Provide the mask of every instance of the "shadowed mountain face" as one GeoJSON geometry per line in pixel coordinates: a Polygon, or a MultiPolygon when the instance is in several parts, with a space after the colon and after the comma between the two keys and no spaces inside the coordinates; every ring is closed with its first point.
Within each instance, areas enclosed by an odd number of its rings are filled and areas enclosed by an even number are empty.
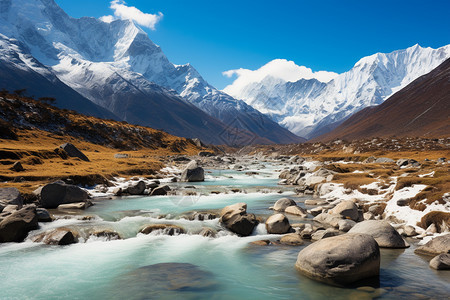
{"type": "Polygon", "coordinates": [[[2,2],[0,9],[0,32],[8,39],[16,39],[23,45],[24,51],[32,59],[41,63],[46,68],[34,68],[33,71],[41,75],[43,70],[64,83],[85,98],[110,111],[122,119],[132,123],[163,129],[173,134],[188,137],[198,137],[206,142],[219,144],[228,143],[227,139],[221,138],[222,133],[236,128],[239,138],[231,140],[230,145],[238,140],[242,143],[288,143],[304,141],[245,103],[231,97],[209,85],[192,66],[188,64],[181,66],[174,65],[165,56],[161,49],[150,40],[147,34],[129,20],[117,20],[110,23],[87,17],[76,19],[70,17],[52,0],[16,0],[2,2]]]}
{"type": "Polygon", "coordinates": [[[334,130],[315,139],[318,141],[329,141],[337,138],[341,139],[350,140],[372,137],[389,137],[393,136],[400,137],[416,137],[420,136],[429,137],[437,137],[448,136],[450,129],[450,121],[449,117],[450,107],[450,59],[447,59],[445,62],[429,73],[417,79],[404,88],[393,95],[380,105],[367,108],[353,115],[334,130]]]}

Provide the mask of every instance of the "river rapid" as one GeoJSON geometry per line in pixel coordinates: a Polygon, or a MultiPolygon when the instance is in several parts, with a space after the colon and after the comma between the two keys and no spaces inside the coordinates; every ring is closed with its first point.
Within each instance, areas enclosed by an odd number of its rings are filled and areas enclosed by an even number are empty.
{"type": "MultiPolygon", "coordinates": [[[[311,198],[296,196],[292,187],[277,186],[280,165],[266,164],[264,169],[253,170],[258,174],[252,174],[231,170],[209,170],[204,183],[171,183],[173,188],[183,189],[186,185],[198,195],[172,196],[121,197],[94,200],[94,206],[82,212],[64,217],[59,213],[59,219],[50,223],[42,223],[40,229],[30,233],[32,235],[54,228],[63,226],[76,229],[81,234],[80,243],[64,246],[52,246],[31,242],[2,244],[0,248],[1,299],[248,299],[369,299],[373,298],[396,299],[403,297],[410,299],[428,298],[445,299],[450,295],[450,275],[448,271],[437,271],[428,267],[428,259],[414,254],[417,241],[408,238],[411,248],[401,250],[381,249],[381,269],[379,283],[375,286],[356,286],[349,288],[334,287],[310,280],[297,272],[294,266],[299,251],[311,243],[307,241],[301,246],[289,246],[281,245],[259,246],[250,242],[266,239],[275,240],[281,236],[267,234],[264,224],[260,224],[250,237],[239,237],[223,229],[217,219],[201,221],[184,218],[194,211],[205,211],[216,212],[225,206],[239,202],[247,202],[247,211],[263,218],[273,213],[269,208],[281,197],[290,197],[304,208],[304,200],[311,198]],[[183,227],[188,233],[170,236],[156,232],[146,235],[138,233],[141,227],[148,224],[173,224],[183,227]],[[93,238],[83,234],[93,228],[115,230],[124,239],[109,241],[103,238],[93,238]],[[209,227],[217,232],[215,239],[198,235],[203,227],[209,227]]],[[[304,219],[288,216],[291,223],[312,223],[311,219],[304,219]]]]}

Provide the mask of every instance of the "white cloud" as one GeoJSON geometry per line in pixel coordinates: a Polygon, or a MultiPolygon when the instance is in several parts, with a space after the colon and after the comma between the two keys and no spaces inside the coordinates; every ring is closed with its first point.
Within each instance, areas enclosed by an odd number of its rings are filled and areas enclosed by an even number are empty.
{"type": "Polygon", "coordinates": [[[114,0],[110,2],[110,7],[114,12],[114,16],[109,15],[101,17],[100,20],[107,22],[111,22],[115,19],[130,19],[142,26],[150,29],[155,31],[155,25],[162,19],[163,15],[160,11],[158,14],[153,14],[145,13],[133,6],[127,6],[125,2],[121,0],[114,0]]]}
{"type": "Polygon", "coordinates": [[[250,84],[260,82],[268,76],[274,77],[289,82],[294,82],[303,79],[310,79],[314,78],[322,82],[328,82],[339,75],[333,72],[321,71],[313,72],[311,69],[304,66],[298,66],[293,61],[289,61],[285,59],[275,59],[260,68],[256,70],[243,69],[243,68],[233,70],[229,70],[222,73],[225,76],[230,78],[234,76],[237,76],[233,83],[225,88],[224,91],[232,95],[241,91],[250,84]]]}
{"type": "Polygon", "coordinates": [[[111,15],[106,15],[108,16],[103,16],[99,18],[102,21],[106,23],[110,23],[115,20],[115,17],[111,15]]]}

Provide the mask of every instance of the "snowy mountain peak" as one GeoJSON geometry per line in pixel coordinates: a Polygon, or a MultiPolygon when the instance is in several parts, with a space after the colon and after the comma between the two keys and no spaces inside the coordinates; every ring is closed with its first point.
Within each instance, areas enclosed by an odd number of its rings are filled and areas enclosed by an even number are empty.
{"type": "Polygon", "coordinates": [[[311,78],[309,82],[302,80],[294,82],[284,82],[275,80],[269,75],[256,81],[251,75],[241,72],[241,76],[231,85],[224,90],[234,97],[243,100],[257,109],[270,115],[273,119],[300,136],[313,137],[333,128],[353,113],[365,107],[380,104],[390,96],[417,78],[431,71],[445,60],[450,57],[450,45],[435,49],[429,47],[424,48],[417,44],[406,49],[394,51],[390,53],[377,53],[360,59],[350,70],[335,77],[325,84],[311,78]]]}
{"type": "MultiPolygon", "coordinates": [[[[27,54],[44,65],[61,81],[89,100],[112,111],[125,119],[147,124],[145,118],[150,116],[142,116],[141,111],[148,111],[141,99],[160,99],[171,99],[176,103],[183,101],[184,105],[196,106],[211,116],[224,122],[223,126],[236,126],[266,141],[286,143],[302,140],[244,102],[235,99],[209,85],[190,63],[176,66],[169,61],[159,46],[153,43],[145,32],[131,20],[109,20],[86,17],[77,19],[69,17],[53,0],[0,0],[0,32],[10,39],[14,38],[18,40],[27,54]],[[117,104],[129,100],[141,108],[122,108],[117,104]],[[241,120],[229,125],[235,119],[241,120]]],[[[193,124],[186,123],[164,125],[190,129],[193,124]]],[[[207,132],[208,128],[203,124],[195,124],[203,127],[207,132]]],[[[190,109],[178,111],[183,114],[190,109]]]]}

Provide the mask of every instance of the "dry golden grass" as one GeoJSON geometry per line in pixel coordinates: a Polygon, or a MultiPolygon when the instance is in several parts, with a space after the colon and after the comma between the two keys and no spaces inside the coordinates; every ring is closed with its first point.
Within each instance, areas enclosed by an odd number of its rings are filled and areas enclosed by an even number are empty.
{"type": "Polygon", "coordinates": [[[436,228],[437,228],[438,232],[442,232],[446,229],[442,227],[450,227],[450,213],[437,211],[433,211],[425,215],[421,218],[421,220],[417,225],[425,229],[429,227],[431,224],[435,224],[436,228]]]}
{"type": "MultiPolygon", "coordinates": [[[[20,159],[13,158],[0,160],[0,177],[8,182],[0,183],[2,187],[11,186],[17,187],[23,192],[28,193],[44,183],[61,178],[76,178],[78,182],[83,182],[87,184],[100,181],[102,177],[107,178],[118,175],[122,176],[141,175],[151,176],[163,167],[160,157],[177,154],[195,155],[200,149],[187,142],[184,150],[180,152],[172,150],[170,146],[166,148],[144,148],[134,151],[122,151],[87,142],[70,136],[61,136],[39,130],[23,130],[18,133],[18,140],[0,139],[0,152],[5,156],[11,155],[16,156],[20,159]],[[61,159],[53,150],[68,141],[73,144],[89,158],[91,162],[86,162],[76,158],[61,159]],[[14,161],[20,161],[25,170],[21,172],[16,172],[10,169],[14,161]],[[116,153],[128,154],[130,158],[122,159],[113,158],[116,153]],[[15,178],[24,177],[25,182],[13,182],[15,178]]],[[[167,134],[166,142],[185,140],[167,134]]]]}
{"type": "Polygon", "coordinates": [[[422,211],[426,208],[426,204],[430,204],[436,201],[441,204],[444,204],[443,195],[450,191],[450,168],[446,166],[435,167],[434,170],[435,172],[433,177],[420,177],[417,175],[425,174],[432,171],[432,168],[426,169],[415,173],[409,174],[405,177],[399,177],[395,189],[399,190],[403,188],[412,186],[416,184],[423,184],[428,186],[424,190],[415,196],[409,204],[411,208],[422,211]]]}
{"type": "MultiPolygon", "coordinates": [[[[442,157],[450,157],[450,150],[437,150],[415,151],[398,151],[394,152],[386,150],[373,151],[369,151],[358,154],[350,154],[340,150],[341,151],[324,150],[319,153],[315,154],[309,154],[309,156],[320,161],[336,161],[343,160],[350,161],[361,162],[368,158],[372,156],[377,157],[383,157],[390,158],[396,160],[406,158],[414,159],[418,161],[422,161],[426,159],[435,160],[442,157]]],[[[303,153],[295,153],[299,155],[303,155],[303,153]]]]}
{"type": "Polygon", "coordinates": [[[333,180],[335,182],[344,184],[344,188],[349,189],[356,190],[360,188],[360,186],[372,183],[378,181],[367,174],[365,173],[340,173],[334,175],[333,180]]]}

